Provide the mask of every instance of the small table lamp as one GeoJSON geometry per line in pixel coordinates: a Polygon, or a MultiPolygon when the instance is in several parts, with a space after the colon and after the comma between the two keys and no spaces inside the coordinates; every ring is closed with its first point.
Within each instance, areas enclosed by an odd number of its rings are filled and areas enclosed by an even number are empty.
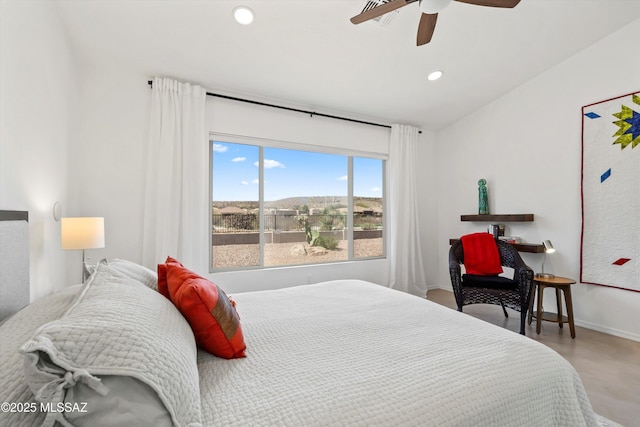
{"type": "Polygon", "coordinates": [[[542,243],[544,247],[544,256],[542,265],[541,269],[541,273],[538,273],[534,276],[538,277],[547,278],[551,278],[556,277],[552,274],[548,273],[544,273],[544,262],[545,264],[547,254],[551,254],[555,252],[555,249],[550,240],[544,240],[542,243]]]}
{"type": "Polygon", "coordinates": [[[82,277],[83,283],[87,277],[85,253],[86,249],[105,248],[104,217],[76,217],[74,218],[61,218],[61,245],[64,250],[82,250],[82,277]]]}

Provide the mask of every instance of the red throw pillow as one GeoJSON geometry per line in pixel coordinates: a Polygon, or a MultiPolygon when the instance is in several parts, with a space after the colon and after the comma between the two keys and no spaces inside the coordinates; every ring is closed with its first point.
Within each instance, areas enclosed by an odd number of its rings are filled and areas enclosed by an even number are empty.
{"type": "Polygon", "coordinates": [[[165,264],[158,264],[157,268],[158,282],[158,291],[168,299],[171,299],[168,288],[167,277],[167,264],[172,263],[182,266],[180,262],[175,259],[171,257],[167,257],[165,264]]]}
{"type": "Polygon", "coordinates": [[[496,275],[503,272],[500,256],[495,239],[492,234],[483,232],[465,235],[461,237],[464,256],[464,265],[467,274],[476,275],[496,275]]]}
{"type": "Polygon", "coordinates": [[[235,307],[235,303],[217,285],[187,269],[180,263],[174,259],[169,257],[166,263],[158,266],[159,289],[162,293],[160,278],[161,274],[171,300],[187,320],[193,331],[197,343],[200,347],[217,356],[228,359],[244,357],[246,348],[238,314],[235,307]]]}

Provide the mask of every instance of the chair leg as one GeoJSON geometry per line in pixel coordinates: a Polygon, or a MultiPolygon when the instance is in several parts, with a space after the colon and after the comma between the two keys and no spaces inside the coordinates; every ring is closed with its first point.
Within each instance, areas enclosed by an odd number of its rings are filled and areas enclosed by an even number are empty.
{"type": "Polygon", "coordinates": [[[508,318],[508,314],[504,305],[502,301],[500,302],[502,303],[500,303],[503,310],[503,312],[506,318],[508,318]]]}
{"type": "Polygon", "coordinates": [[[520,333],[521,335],[525,335],[525,324],[527,316],[527,312],[526,309],[522,308],[521,307],[520,324],[520,333]]]}
{"type": "Polygon", "coordinates": [[[544,315],[542,304],[543,300],[543,295],[545,287],[544,283],[538,283],[537,309],[536,320],[536,333],[539,335],[541,332],[541,328],[542,318],[544,315]]]}
{"type": "Polygon", "coordinates": [[[528,324],[531,325],[533,316],[532,314],[534,310],[534,303],[537,290],[537,283],[534,282],[530,296],[530,301],[528,311],[529,311],[528,318],[528,324]]]}

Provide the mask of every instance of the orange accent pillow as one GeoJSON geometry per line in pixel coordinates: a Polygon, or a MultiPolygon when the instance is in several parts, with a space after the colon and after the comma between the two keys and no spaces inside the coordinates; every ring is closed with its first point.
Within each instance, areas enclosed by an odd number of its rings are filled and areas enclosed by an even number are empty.
{"type": "Polygon", "coordinates": [[[171,299],[168,291],[167,274],[166,264],[172,262],[177,263],[181,265],[178,261],[170,257],[168,257],[165,264],[158,264],[157,268],[158,282],[158,291],[168,299],[171,299]]]}
{"type": "Polygon", "coordinates": [[[497,275],[503,272],[500,256],[495,239],[493,235],[485,232],[479,232],[462,236],[461,238],[463,249],[465,270],[467,274],[476,275],[497,275]]]}
{"type": "Polygon", "coordinates": [[[238,314],[235,307],[235,303],[214,283],[187,269],[175,259],[168,257],[165,264],[158,265],[158,288],[161,293],[167,292],[171,300],[187,320],[193,331],[197,343],[200,347],[217,356],[228,359],[244,357],[246,348],[238,314]]]}

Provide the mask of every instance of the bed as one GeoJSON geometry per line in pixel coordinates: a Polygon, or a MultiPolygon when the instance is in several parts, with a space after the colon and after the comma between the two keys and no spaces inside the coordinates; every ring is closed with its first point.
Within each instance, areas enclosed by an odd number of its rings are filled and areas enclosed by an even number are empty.
{"type": "Polygon", "coordinates": [[[420,298],[368,282],[356,280],[340,280],[295,287],[230,295],[240,320],[246,351],[243,356],[229,359],[217,357],[197,346],[192,328],[173,303],[159,292],[157,273],[127,260],[102,260],[86,283],[73,285],[24,307],[0,326],[1,353],[0,402],[11,403],[0,412],[0,425],[22,426],[45,425],[310,426],[529,426],[598,426],[596,419],[578,374],[567,361],[547,347],[525,337],[420,298]]]}
{"type": "Polygon", "coordinates": [[[29,279],[28,211],[14,211],[0,210],[0,322],[7,317],[29,303],[30,296],[29,279]]]}

